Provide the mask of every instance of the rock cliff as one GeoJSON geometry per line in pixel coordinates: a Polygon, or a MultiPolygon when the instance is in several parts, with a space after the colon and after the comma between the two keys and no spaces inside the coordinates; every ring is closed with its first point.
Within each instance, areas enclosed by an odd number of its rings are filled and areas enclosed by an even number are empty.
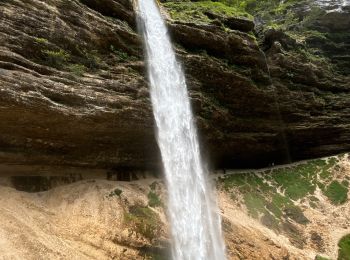
{"type": "MultiPolygon", "coordinates": [[[[154,135],[154,128],[142,50],[142,43],[137,33],[135,10],[129,0],[51,0],[47,1],[31,0],[6,0],[0,2],[0,108],[0,164],[71,166],[111,169],[143,169],[159,167],[159,154],[154,135]]],[[[203,151],[214,167],[260,166],[285,161],[326,155],[350,149],[350,93],[348,65],[349,7],[330,13],[322,12],[313,15],[301,5],[292,6],[293,13],[309,22],[301,27],[305,34],[297,34],[290,28],[279,28],[268,26],[264,17],[256,17],[255,26],[252,17],[220,12],[213,8],[207,8],[194,19],[187,19],[177,16],[182,3],[166,2],[162,10],[168,17],[169,28],[179,58],[184,65],[197,122],[203,143],[203,151]]]]}

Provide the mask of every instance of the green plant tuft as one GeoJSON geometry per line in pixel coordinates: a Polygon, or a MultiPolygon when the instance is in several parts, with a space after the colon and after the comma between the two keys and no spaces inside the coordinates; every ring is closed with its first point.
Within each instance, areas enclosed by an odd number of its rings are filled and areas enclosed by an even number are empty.
{"type": "Polygon", "coordinates": [[[116,189],[111,192],[110,191],[109,197],[117,196],[120,197],[122,193],[122,190],[117,188],[116,189]]]}
{"type": "Polygon", "coordinates": [[[83,50],[82,53],[84,57],[84,60],[82,60],[83,65],[84,65],[88,68],[93,70],[94,69],[98,69],[100,66],[102,62],[101,58],[97,50],[87,51],[88,50],[83,50]]]}
{"type": "Polygon", "coordinates": [[[63,67],[67,62],[69,60],[70,56],[68,53],[61,49],[62,50],[56,51],[48,50],[44,50],[43,53],[44,53],[46,57],[46,61],[48,65],[59,69],[63,67]]]}
{"type": "Polygon", "coordinates": [[[349,260],[350,258],[350,234],[345,236],[339,241],[338,245],[339,247],[338,254],[338,260],[349,260]]]}
{"type": "Polygon", "coordinates": [[[338,205],[342,204],[346,202],[348,198],[347,194],[349,189],[337,181],[335,180],[336,181],[332,181],[330,185],[327,186],[324,192],[324,193],[329,199],[332,203],[333,204],[338,205]]]}
{"type": "Polygon", "coordinates": [[[159,197],[155,192],[151,191],[148,194],[148,201],[149,199],[148,205],[151,207],[157,207],[162,206],[162,203],[159,197]]]}
{"type": "Polygon", "coordinates": [[[80,64],[72,64],[68,66],[69,71],[73,73],[74,75],[82,77],[84,73],[85,73],[87,69],[84,65],[80,64]]]}
{"type": "Polygon", "coordinates": [[[259,217],[259,213],[266,213],[265,205],[267,204],[267,203],[264,198],[258,195],[258,194],[251,193],[247,193],[245,194],[244,195],[244,199],[246,206],[248,210],[249,215],[250,215],[255,218],[257,218],[259,217]]]}
{"type": "Polygon", "coordinates": [[[172,18],[172,19],[181,21],[190,22],[209,23],[213,20],[205,13],[209,11],[215,14],[223,16],[236,17],[242,17],[252,19],[252,16],[250,15],[242,9],[238,8],[234,6],[230,6],[227,4],[222,2],[202,1],[196,2],[168,2],[163,4],[168,10],[172,18]]]}
{"type": "Polygon", "coordinates": [[[44,38],[37,38],[36,36],[35,41],[36,42],[41,44],[45,44],[48,43],[48,40],[44,38]]]}
{"type": "Polygon", "coordinates": [[[332,260],[329,258],[318,255],[315,257],[315,260],[332,260]]]}

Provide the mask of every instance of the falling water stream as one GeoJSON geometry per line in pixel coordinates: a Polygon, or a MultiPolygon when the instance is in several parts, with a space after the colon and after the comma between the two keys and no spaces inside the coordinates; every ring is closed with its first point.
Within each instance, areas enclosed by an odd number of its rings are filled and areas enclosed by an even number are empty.
{"type": "Polygon", "coordinates": [[[203,167],[200,154],[198,139],[188,95],[185,77],[181,66],[177,60],[169,38],[167,28],[155,0],[139,0],[138,5],[139,19],[138,19],[140,30],[144,38],[148,69],[148,74],[151,90],[151,97],[157,129],[157,137],[162,157],[168,188],[168,211],[171,225],[172,237],[172,258],[178,260],[194,260],[198,259],[213,260],[221,260],[226,259],[224,245],[221,232],[221,225],[218,210],[212,189],[207,181],[207,173],[203,167]]]}

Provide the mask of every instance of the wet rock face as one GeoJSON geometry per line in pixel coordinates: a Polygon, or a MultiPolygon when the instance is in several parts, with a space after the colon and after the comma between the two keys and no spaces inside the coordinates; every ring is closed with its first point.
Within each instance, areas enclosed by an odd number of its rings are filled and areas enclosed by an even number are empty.
{"type": "MultiPolygon", "coordinates": [[[[124,0],[75,0],[48,1],[30,0],[24,2],[7,0],[0,3],[0,108],[0,163],[63,165],[110,168],[154,168],[160,165],[159,154],[154,135],[154,127],[142,52],[142,44],[136,30],[135,17],[131,2],[124,0]]],[[[298,159],[329,154],[350,149],[349,88],[347,74],[332,73],[321,64],[304,60],[291,51],[299,46],[281,32],[266,34],[263,48],[249,32],[254,27],[250,21],[227,17],[218,17],[228,30],[214,24],[208,25],[169,21],[170,31],[186,73],[191,97],[203,144],[203,150],[213,166],[260,166],[289,159],[298,159]]]]}

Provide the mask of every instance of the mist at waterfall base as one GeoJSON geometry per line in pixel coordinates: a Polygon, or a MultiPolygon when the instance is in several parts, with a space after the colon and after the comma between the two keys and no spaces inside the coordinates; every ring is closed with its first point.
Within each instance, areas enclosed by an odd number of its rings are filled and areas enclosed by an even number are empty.
{"type": "Polygon", "coordinates": [[[169,38],[166,26],[155,0],[138,0],[138,23],[144,40],[147,59],[149,82],[150,80],[152,106],[157,128],[157,138],[161,153],[168,189],[168,212],[170,220],[172,236],[172,258],[178,260],[182,259],[191,260],[195,259],[218,260],[226,259],[224,242],[222,238],[220,217],[212,189],[206,178],[207,173],[204,169],[201,160],[198,139],[193,117],[184,74],[180,64],[176,59],[174,51],[169,38]]]}

